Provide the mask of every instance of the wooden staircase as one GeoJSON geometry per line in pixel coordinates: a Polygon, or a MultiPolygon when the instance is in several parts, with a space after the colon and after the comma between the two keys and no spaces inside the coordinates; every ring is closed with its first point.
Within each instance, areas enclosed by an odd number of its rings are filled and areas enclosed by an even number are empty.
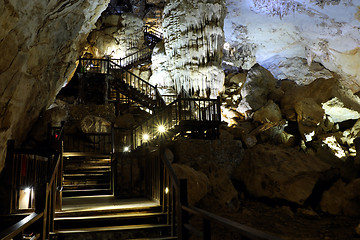
{"type": "Polygon", "coordinates": [[[63,168],[63,197],[79,196],[100,195],[105,195],[112,194],[112,181],[111,158],[109,155],[77,153],[64,153],[63,168]]]}
{"type": "Polygon", "coordinates": [[[62,239],[145,239],[177,239],[175,238],[170,238],[170,226],[167,222],[167,215],[162,211],[162,207],[154,202],[143,199],[128,200],[117,206],[115,205],[110,206],[105,204],[112,201],[112,196],[103,196],[98,198],[86,197],[65,198],[64,202],[82,202],[82,205],[88,207],[81,209],[72,204],[72,208],[56,213],[54,224],[55,231],[51,234],[53,238],[62,239]],[[102,206],[96,206],[103,202],[102,206]]]}

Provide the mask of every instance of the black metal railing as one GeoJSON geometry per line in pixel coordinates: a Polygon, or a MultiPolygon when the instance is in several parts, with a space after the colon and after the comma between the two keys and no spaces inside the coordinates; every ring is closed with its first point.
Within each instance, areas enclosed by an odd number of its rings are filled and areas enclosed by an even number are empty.
{"type": "Polygon", "coordinates": [[[116,64],[115,67],[118,66],[122,68],[125,68],[138,62],[145,59],[149,59],[151,57],[152,53],[152,49],[147,47],[145,47],[123,58],[119,59],[111,59],[112,62],[116,64]]]}
{"type": "Polygon", "coordinates": [[[49,232],[54,230],[54,222],[55,210],[61,210],[61,190],[62,168],[62,143],[63,125],[55,129],[49,134],[49,147],[46,152],[43,148],[41,151],[32,149],[19,149],[15,148],[15,141],[9,139],[7,150],[7,157],[6,161],[12,164],[11,183],[10,213],[16,213],[26,211],[32,214],[10,227],[0,234],[1,239],[22,239],[26,236],[30,236],[34,239],[48,239],[49,232]],[[29,204],[20,209],[20,191],[28,191],[30,195],[24,198],[29,204]],[[52,149],[55,145],[58,149],[52,149]]]}
{"type": "Polygon", "coordinates": [[[164,39],[163,38],[163,34],[161,30],[159,30],[158,24],[155,22],[151,23],[146,23],[144,27],[144,32],[145,34],[149,34],[154,36],[158,38],[160,40],[164,39]]]}
{"type": "Polygon", "coordinates": [[[179,98],[168,105],[135,128],[133,134],[133,147],[134,149],[150,141],[163,137],[167,137],[165,133],[166,132],[176,131],[175,127],[187,125],[194,125],[197,123],[215,123],[219,124],[221,120],[220,103],[220,99],[207,99],[185,98],[179,98]]]}

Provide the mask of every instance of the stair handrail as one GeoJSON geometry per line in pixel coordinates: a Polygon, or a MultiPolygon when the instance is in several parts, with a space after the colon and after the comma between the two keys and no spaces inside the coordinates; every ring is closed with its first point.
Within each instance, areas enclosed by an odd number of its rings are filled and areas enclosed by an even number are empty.
{"type": "Polygon", "coordinates": [[[146,22],[148,23],[145,23],[144,30],[145,35],[147,33],[153,35],[162,40],[163,38],[163,33],[156,28],[155,27],[156,23],[154,22],[150,23],[146,22]]]}
{"type": "MultiPolygon", "coordinates": [[[[152,84],[138,76],[133,73],[122,67],[118,64],[112,60],[108,60],[110,61],[110,68],[113,69],[120,69],[128,74],[142,83],[141,85],[145,85],[145,89],[144,91],[144,87],[139,88],[133,83],[131,81],[127,82],[126,83],[135,88],[141,92],[147,95],[148,95],[148,97],[153,99],[156,100],[157,106],[159,107],[164,106],[165,103],[159,91],[158,90],[157,86],[152,85],[152,84]],[[150,88],[150,92],[146,90],[150,88]]],[[[141,84],[137,84],[138,86],[141,84]]]]}
{"type": "Polygon", "coordinates": [[[119,66],[123,68],[135,63],[140,60],[145,58],[151,56],[152,50],[152,49],[148,47],[144,47],[135,52],[124,57],[119,59],[111,59],[111,61],[116,63],[119,66]],[[128,60],[129,59],[131,60],[128,60]]]}
{"type": "Polygon", "coordinates": [[[42,217],[43,217],[43,213],[32,213],[11,226],[0,232],[0,238],[1,240],[5,240],[18,239],[15,237],[17,237],[24,232],[24,230],[34,224],[42,217]]]}

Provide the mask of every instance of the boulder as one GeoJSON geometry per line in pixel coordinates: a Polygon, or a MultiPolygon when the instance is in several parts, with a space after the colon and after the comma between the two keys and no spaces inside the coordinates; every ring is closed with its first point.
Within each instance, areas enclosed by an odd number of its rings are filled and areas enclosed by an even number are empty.
{"type": "Polygon", "coordinates": [[[94,116],[92,115],[88,115],[81,120],[80,125],[81,131],[84,133],[107,133],[111,132],[112,124],[112,123],[101,117],[94,116]]]}
{"type": "Polygon", "coordinates": [[[278,105],[271,100],[269,101],[268,101],[266,105],[262,107],[254,113],[253,119],[256,121],[263,123],[272,122],[277,122],[281,120],[282,118],[281,110],[280,109],[278,105]]]}
{"type": "Polygon", "coordinates": [[[229,83],[230,84],[234,84],[238,86],[239,87],[243,87],[241,86],[245,83],[246,79],[246,75],[247,77],[246,73],[239,73],[235,75],[230,78],[229,83]]]}
{"type": "Polygon", "coordinates": [[[335,124],[336,123],[341,122],[352,119],[358,119],[360,118],[360,114],[359,112],[349,108],[345,106],[343,102],[342,102],[339,98],[335,97],[322,104],[322,108],[324,109],[326,114],[331,117],[335,124]]]}
{"type": "Polygon", "coordinates": [[[173,170],[174,168],[175,173],[179,179],[187,179],[188,202],[191,206],[196,204],[208,193],[210,184],[209,180],[205,174],[194,169],[186,165],[180,164],[172,164],[173,170]]]}
{"type": "Polygon", "coordinates": [[[316,103],[320,105],[327,102],[332,99],[336,97],[341,104],[343,104],[343,108],[351,109],[355,111],[360,112],[360,98],[355,95],[348,89],[341,85],[339,81],[335,78],[327,79],[319,78],[314,81],[308,85],[302,86],[297,85],[292,82],[288,81],[282,81],[281,86],[282,89],[285,93],[281,100],[280,108],[281,108],[283,115],[285,115],[287,119],[292,121],[296,121],[296,117],[295,106],[300,100],[307,98],[312,98],[316,103]]]}
{"type": "Polygon", "coordinates": [[[347,216],[358,217],[360,216],[360,177],[347,184],[340,179],[327,191],[323,195],[320,204],[321,210],[330,214],[335,215],[340,215],[342,214],[347,216]]]}
{"type": "Polygon", "coordinates": [[[277,55],[270,58],[263,62],[262,61],[262,65],[267,69],[278,79],[288,79],[295,82],[299,85],[305,85],[309,84],[315,80],[319,78],[328,79],[333,77],[333,74],[321,64],[317,62],[313,62],[312,61],[310,65],[305,58],[298,57],[288,58],[277,55]]]}
{"type": "Polygon", "coordinates": [[[314,137],[321,129],[320,125],[322,124],[324,117],[324,111],[319,104],[317,104],[315,100],[311,98],[304,98],[297,102],[294,107],[297,115],[297,120],[299,128],[300,133],[304,140],[307,141],[311,141],[314,137]]]}
{"type": "Polygon", "coordinates": [[[201,166],[201,170],[206,174],[210,182],[210,190],[207,196],[202,202],[206,209],[216,208],[218,209],[220,208],[224,210],[235,211],[239,210],[240,203],[238,197],[239,194],[233,185],[231,180],[228,174],[224,168],[218,167],[217,165],[213,165],[209,164],[212,166],[207,165],[201,166]]]}
{"type": "Polygon", "coordinates": [[[302,205],[311,194],[315,185],[324,171],[328,170],[331,166],[321,161],[314,156],[308,155],[301,151],[283,146],[272,145],[268,144],[259,144],[251,148],[246,150],[244,157],[235,171],[233,175],[234,179],[242,182],[246,188],[247,192],[254,197],[264,197],[276,199],[282,199],[302,205]]]}
{"type": "Polygon", "coordinates": [[[246,80],[241,90],[241,95],[242,99],[237,107],[237,111],[244,114],[248,111],[255,111],[265,105],[268,99],[268,96],[270,92],[275,89],[275,86],[277,81],[270,72],[258,64],[255,64],[249,71],[247,75],[246,80]]]}

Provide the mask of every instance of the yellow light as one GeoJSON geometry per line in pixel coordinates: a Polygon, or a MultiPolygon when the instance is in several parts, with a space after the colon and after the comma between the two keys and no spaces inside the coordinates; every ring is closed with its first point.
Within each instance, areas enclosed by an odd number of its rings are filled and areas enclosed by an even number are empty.
{"type": "Polygon", "coordinates": [[[150,136],[146,133],[144,133],[142,137],[143,141],[145,141],[145,142],[149,140],[150,138],[150,136]]]}
{"type": "Polygon", "coordinates": [[[161,133],[165,133],[166,131],[166,129],[164,125],[159,125],[157,128],[158,132],[161,133]]]}
{"type": "Polygon", "coordinates": [[[165,189],[165,194],[168,194],[169,192],[169,188],[167,186],[165,189]]]}

